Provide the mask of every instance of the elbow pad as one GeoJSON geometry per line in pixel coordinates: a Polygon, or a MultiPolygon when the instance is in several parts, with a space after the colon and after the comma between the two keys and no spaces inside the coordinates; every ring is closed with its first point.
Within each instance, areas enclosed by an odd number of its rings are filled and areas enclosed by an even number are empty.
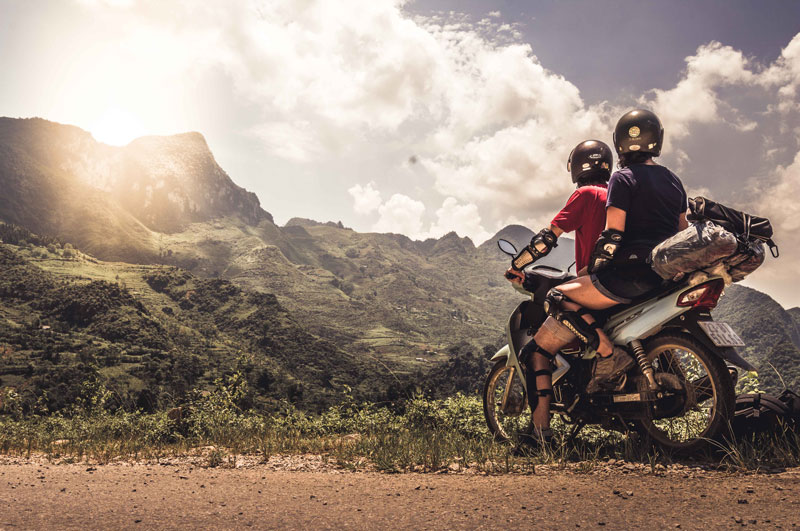
{"type": "Polygon", "coordinates": [[[589,261],[588,270],[590,274],[594,273],[606,267],[611,263],[623,242],[624,232],[614,229],[605,229],[601,234],[596,243],[592,254],[589,261]]]}
{"type": "Polygon", "coordinates": [[[512,268],[517,271],[521,270],[526,266],[547,255],[553,248],[557,246],[557,237],[553,231],[548,228],[543,229],[532,238],[530,244],[522,249],[512,261],[512,268]]]}

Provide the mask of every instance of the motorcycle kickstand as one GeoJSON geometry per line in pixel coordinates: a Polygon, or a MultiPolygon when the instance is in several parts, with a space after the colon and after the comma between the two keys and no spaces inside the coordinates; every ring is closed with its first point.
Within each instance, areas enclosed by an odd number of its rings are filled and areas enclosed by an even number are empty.
{"type": "Polygon", "coordinates": [[[572,444],[579,433],[586,425],[586,421],[578,421],[572,429],[567,439],[567,444],[572,444]]]}

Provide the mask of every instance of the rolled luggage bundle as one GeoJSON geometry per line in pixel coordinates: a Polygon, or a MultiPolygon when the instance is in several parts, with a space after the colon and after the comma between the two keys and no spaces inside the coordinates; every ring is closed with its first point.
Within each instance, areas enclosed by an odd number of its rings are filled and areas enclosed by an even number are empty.
{"type": "Polygon", "coordinates": [[[759,267],[765,260],[765,243],[769,246],[773,256],[778,257],[778,249],[772,239],[772,228],[768,219],[752,216],[701,197],[689,199],[690,213],[688,218],[693,224],[657,245],[653,250],[649,258],[653,271],[666,280],[680,280],[685,274],[702,271],[720,274],[731,282],[738,282],[759,267]]]}
{"type": "Polygon", "coordinates": [[[800,396],[789,390],[784,390],[782,394],[778,396],[769,395],[764,393],[750,393],[737,396],[734,417],[730,423],[734,434],[739,437],[762,433],[782,434],[783,430],[797,430],[800,425],[800,396]]]}

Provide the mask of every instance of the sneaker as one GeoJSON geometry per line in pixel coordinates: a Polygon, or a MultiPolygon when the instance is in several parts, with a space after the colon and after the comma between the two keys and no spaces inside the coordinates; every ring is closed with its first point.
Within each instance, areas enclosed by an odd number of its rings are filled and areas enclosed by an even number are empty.
{"type": "Polygon", "coordinates": [[[622,348],[618,346],[614,346],[613,353],[609,356],[604,358],[598,357],[593,370],[593,377],[586,389],[588,393],[595,393],[601,391],[606,383],[612,382],[627,372],[635,363],[632,357],[622,348]]]}
{"type": "Polygon", "coordinates": [[[534,428],[533,434],[521,434],[519,437],[519,444],[511,451],[512,455],[519,457],[531,457],[537,450],[550,445],[552,441],[552,429],[544,429],[534,428]]]}

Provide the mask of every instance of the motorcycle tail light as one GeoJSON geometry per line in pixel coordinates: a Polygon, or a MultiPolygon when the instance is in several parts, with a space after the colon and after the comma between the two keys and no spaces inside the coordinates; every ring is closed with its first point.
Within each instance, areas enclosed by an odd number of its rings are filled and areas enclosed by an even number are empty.
{"type": "Polygon", "coordinates": [[[682,293],[678,299],[677,306],[682,307],[688,307],[706,309],[711,309],[715,308],[724,288],[724,281],[721,279],[715,279],[693,287],[682,293]]]}

